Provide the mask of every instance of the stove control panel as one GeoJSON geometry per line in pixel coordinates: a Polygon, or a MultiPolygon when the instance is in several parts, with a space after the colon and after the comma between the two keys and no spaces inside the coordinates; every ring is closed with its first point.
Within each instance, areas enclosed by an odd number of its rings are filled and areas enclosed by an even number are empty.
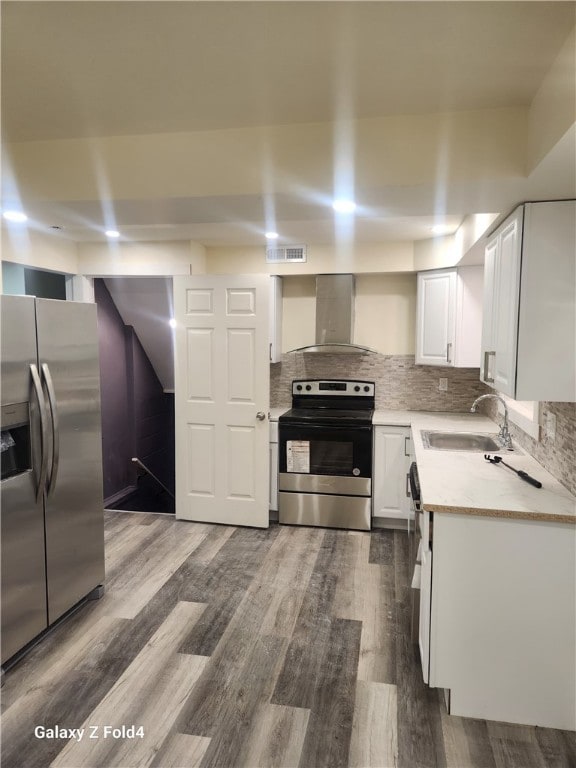
{"type": "Polygon", "coordinates": [[[374,382],[359,381],[351,380],[297,380],[292,382],[292,395],[299,395],[305,394],[319,396],[335,396],[374,397],[375,393],[375,386],[374,382]]]}

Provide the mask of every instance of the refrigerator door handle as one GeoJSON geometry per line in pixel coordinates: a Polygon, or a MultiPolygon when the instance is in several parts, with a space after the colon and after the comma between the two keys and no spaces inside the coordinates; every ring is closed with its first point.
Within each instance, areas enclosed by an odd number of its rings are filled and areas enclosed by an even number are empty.
{"type": "Polygon", "coordinates": [[[30,364],[30,370],[32,383],[37,399],[40,419],[41,445],[41,452],[40,469],[35,496],[37,501],[44,492],[47,473],[48,453],[47,449],[48,443],[48,420],[45,401],[40,378],[36,364],[30,364]]]}
{"type": "Polygon", "coordinates": [[[43,363],[41,368],[45,383],[49,401],[52,425],[52,438],[53,442],[52,459],[52,464],[48,478],[47,496],[51,496],[55,490],[59,461],[59,423],[55,392],[53,382],[48,364],[43,363]]]}

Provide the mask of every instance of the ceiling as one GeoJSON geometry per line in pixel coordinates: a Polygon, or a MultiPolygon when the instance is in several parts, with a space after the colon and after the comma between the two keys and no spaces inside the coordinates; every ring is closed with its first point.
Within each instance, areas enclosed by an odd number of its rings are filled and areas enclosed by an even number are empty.
{"type": "MultiPolygon", "coordinates": [[[[508,174],[487,172],[475,145],[453,149],[471,158],[468,171],[423,176],[403,170],[403,158],[411,156],[403,126],[425,126],[429,115],[527,110],[575,23],[575,3],[564,2],[19,2],[2,2],[2,115],[4,208],[17,196],[36,227],[62,226],[61,234],[76,240],[100,240],[111,217],[125,240],[193,239],[206,245],[260,244],[271,220],[285,242],[331,242],[340,236],[329,202],[341,176],[359,203],[353,237],[356,242],[429,239],[434,223],[453,232],[468,212],[498,211],[532,194],[564,195],[572,182],[555,176],[535,181],[515,167],[508,174]],[[72,178],[80,147],[90,147],[90,156],[106,167],[107,180],[88,189],[72,178]],[[391,166],[397,153],[399,168],[392,174],[371,172],[383,162],[377,139],[363,138],[385,130],[391,166]],[[324,154],[305,142],[314,134],[331,137],[331,151],[324,154]],[[283,135],[282,162],[270,153],[269,130],[283,135]],[[197,161],[187,151],[174,161],[169,150],[179,145],[199,148],[197,161]],[[244,152],[260,166],[252,175],[240,166],[244,152]],[[137,172],[129,165],[139,148],[137,172]],[[338,146],[350,148],[345,163],[338,146]],[[170,168],[170,180],[158,168],[170,168]]],[[[457,141],[448,129],[443,140],[448,158],[457,141]]]]}

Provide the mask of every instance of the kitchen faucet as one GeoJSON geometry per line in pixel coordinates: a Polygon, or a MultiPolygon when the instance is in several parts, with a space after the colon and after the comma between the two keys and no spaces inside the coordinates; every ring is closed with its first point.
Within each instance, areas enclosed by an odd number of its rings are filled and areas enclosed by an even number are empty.
{"type": "Polygon", "coordinates": [[[494,394],[485,394],[475,399],[470,410],[473,414],[476,410],[478,403],[487,398],[494,398],[498,400],[502,403],[504,410],[504,419],[501,425],[497,438],[502,447],[511,450],[513,449],[511,436],[508,427],[508,412],[506,403],[501,396],[494,394]]]}

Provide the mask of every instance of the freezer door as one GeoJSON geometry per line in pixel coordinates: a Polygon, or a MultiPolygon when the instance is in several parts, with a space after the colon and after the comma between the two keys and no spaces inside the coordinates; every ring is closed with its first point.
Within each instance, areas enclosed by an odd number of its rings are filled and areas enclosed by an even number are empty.
{"type": "Polygon", "coordinates": [[[53,440],[50,453],[45,504],[48,619],[52,623],[89,592],[104,581],[103,490],[102,479],[100,396],[96,304],[36,299],[36,312],[39,362],[53,428],[53,440]]]}
{"type": "Polygon", "coordinates": [[[44,518],[42,496],[36,501],[34,473],[30,470],[0,482],[1,526],[1,594],[2,664],[47,627],[45,562],[44,557],[44,518]]]}
{"type": "Polygon", "coordinates": [[[30,380],[29,365],[37,363],[35,315],[35,301],[33,297],[4,295],[0,297],[1,347],[1,405],[17,403],[22,403],[29,400],[30,388],[30,380]]]}

